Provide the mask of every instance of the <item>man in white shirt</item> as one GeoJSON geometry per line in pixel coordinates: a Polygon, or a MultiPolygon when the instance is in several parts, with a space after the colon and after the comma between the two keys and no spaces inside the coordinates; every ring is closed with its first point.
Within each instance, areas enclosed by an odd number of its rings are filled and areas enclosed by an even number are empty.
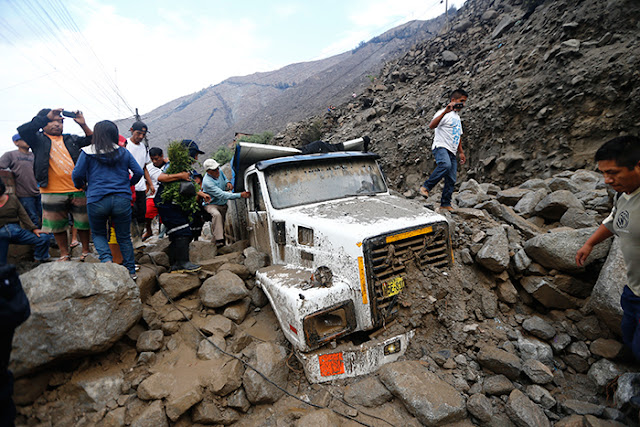
{"type": "Polygon", "coordinates": [[[429,196],[429,191],[438,184],[440,180],[444,178],[444,188],[442,192],[440,209],[452,211],[451,200],[457,176],[456,152],[459,154],[459,160],[462,165],[467,161],[461,145],[461,137],[463,132],[460,117],[458,113],[464,106],[468,98],[467,92],[462,89],[455,89],[450,96],[450,102],[445,108],[438,111],[428,126],[435,131],[434,140],[432,146],[432,150],[437,166],[430,176],[420,188],[420,192],[425,198],[429,196]]]}
{"type": "Polygon", "coordinates": [[[145,225],[146,203],[146,194],[154,195],[155,191],[152,181],[146,166],[151,161],[150,159],[146,145],[142,142],[148,131],[147,125],[141,121],[136,121],[130,129],[132,135],[127,145],[127,149],[133,156],[139,165],[143,169],[144,175],[144,180],[141,179],[135,186],[135,202],[133,208],[133,216],[138,225],[137,230],[134,226],[134,233],[139,237],[139,229],[145,225]]]}
{"type": "MultiPolygon", "coordinates": [[[[157,177],[162,173],[162,169],[166,163],[162,149],[158,147],[153,147],[149,149],[149,155],[151,163],[147,164],[147,169],[151,178],[154,192],[157,191],[158,185],[157,177]]],[[[158,215],[158,211],[155,205],[153,192],[147,195],[146,203],[145,224],[145,231],[142,237],[142,241],[143,241],[152,236],[153,232],[151,227],[153,219],[158,215]]]]}

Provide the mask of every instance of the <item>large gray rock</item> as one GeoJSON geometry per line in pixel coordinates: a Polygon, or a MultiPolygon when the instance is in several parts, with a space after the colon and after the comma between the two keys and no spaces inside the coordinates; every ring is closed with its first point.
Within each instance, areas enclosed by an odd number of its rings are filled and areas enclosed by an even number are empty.
{"type": "Polygon", "coordinates": [[[536,215],[540,216],[546,219],[554,221],[559,220],[568,209],[573,208],[584,210],[584,207],[574,194],[567,190],[557,190],[559,191],[554,191],[548,195],[536,205],[535,210],[536,215]]]}
{"type": "Polygon", "coordinates": [[[136,417],[130,424],[131,427],[168,427],[169,423],[163,407],[163,402],[160,400],[155,400],[145,407],[141,414],[136,417]]]}
{"type": "Polygon", "coordinates": [[[173,300],[188,292],[199,287],[202,284],[198,275],[182,273],[164,273],[159,276],[158,280],[160,285],[161,285],[173,300]]]}
{"type": "MultiPolygon", "coordinates": [[[[287,354],[286,349],[274,343],[268,342],[264,342],[257,345],[255,351],[255,355],[250,364],[259,371],[282,388],[286,387],[288,376],[288,368],[286,364],[287,354]]],[[[278,400],[285,393],[266,381],[264,378],[251,369],[247,369],[243,376],[243,383],[247,396],[248,400],[254,404],[267,403],[272,403],[278,400]]]]}
{"type": "Polygon", "coordinates": [[[630,401],[631,398],[639,394],[640,394],[640,373],[624,373],[617,379],[617,388],[615,394],[614,402],[616,402],[617,408],[621,408],[630,401]]]}
{"type": "Polygon", "coordinates": [[[383,384],[375,377],[369,377],[356,383],[348,385],[345,389],[344,398],[347,403],[354,405],[361,405],[367,407],[376,407],[381,405],[390,400],[393,396],[383,384]]]}
{"type": "Polygon", "coordinates": [[[98,353],[106,350],[119,340],[142,317],[142,306],[138,287],[130,277],[126,268],[116,264],[92,264],[69,262],[43,264],[21,276],[22,283],[31,305],[31,317],[17,329],[14,337],[11,368],[16,376],[21,376],[53,361],[79,355],[98,353]]]}
{"type": "Polygon", "coordinates": [[[205,280],[198,292],[204,306],[214,308],[222,307],[232,302],[240,300],[250,295],[242,279],[235,274],[227,270],[224,270],[205,280]]]}
{"type": "MultiPolygon", "coordinates": [[[[575,258],[576,253],[580,249],[595,230],[595,228],[588,228],[586,229],[561,231],[537,235],[525,242],[524,248],[528,256],[540,264],[548,268],[571,272],[578,271],[582,269],[576,265],[575,258]]],[[[595,246],[585,263],[587,265],[597,260],[602,259],[607,256],[611,242],[611,238],[595,246]]]]}
{"type": "Polygon", "coordinates": [[[577,299],[557,288],[553,283],[552,278],[544,276],[526,276],[521,279],[521,284],[526,291],[542,304],[549,308],[565,309],[578,307],[579,303],[577,299]]]}
{"type": "Polygon", "coordinates": [[[251,274],[255,274],[257,270],[261,268],[269,265],[269,255],[259,251],[253,247],[247,247],[243,252],[245,258],[244,260],[244,264],[251,273],[251,274]]]}
{"type": "Polygon", "coordinates": [[[478,355],[478,361],[481,366],[498,374],[503,374],[510,379],[514,380],[519,376],[521,369],[521,361],[517,356],[513,354],[495,347],[486,346],[481,349],[478,355]]]}
{"type": "Polygon", "coordinates": [[[518,333],[518,338],[516,342],[516,346],[519,350],[521,359],[525,361],[528,360],[537,360],[550,366],[553,366],[553,351],[550,345],[534,337],[525,337],[518,333]]]}
{"type": "Polygon", "coordinates": [[[611,249],[592,292],[588,307],[592,309],[600,319],[613,331],[620,335],[620,324],[623,312],[620,303],[620,299],[624,286],[628,284],[628,280],[626,274],[626,267],[620,247],[618,238],[616,237],[611,245],[611,249]]]}
{"type": "Polygon", "coordinates": [[[544,340],[548,340],[554,337],[556,333],[554,327],[543,319],[537,316],[533,316],[528,318],[522,323],[522,327],[528,332],[544,340]]]}
{"type": "Polygon", "coordinates": [[[587,376],[598,386],[603,389],[615,378],[628,371],[627,368],[619,364],[613,362],[607,359],[601,359],[590,366],[587,376]]]}
{"type": "Polygon", "coordinates": [[[584,211],[583,209],[573,208],[569,208],[562,216],[560,219],[560,223],[565,226],[577,229],[594,227],[598,227],[598,222],[596,219],[595,215],[584,211]]]}
{"type": "Polygon", "coordinates": [[[212,242],[202,241],[192,241],[189,246],[190,258],[191,262],[199,263],[201,261],[208,260],[212,259],[217,256],[217,248],[216,244],[212,242]]]}
{"type": "Polygon", "coordinates": [[[528,377],[536,384],[546,384],[554,380],[554,376],[550,369],[540,361],[533,359],[528,359],[523,364],[523,371],[527,377],[528,377]]]}
{"type": "Polygon", "coordinates": [[[401,401],[410,413],[414,415],[425,426],[438,426],[443,424],[460,420],[466,416],[466,406],[462,395],[447,383],[441,380],[434,374],[426,369],[419,361],[403,361],[389,364],[382,367],[379,371],[379,378],[389,391],[401,401]]]}
{"type": "Polygon", "coordinates": [[[527,217],[535,215],[535,208],[539,202],[543,200],[548,194],[547,190],[543,188],[534,191],[530,191],[523,196],[516,204],[514,207],[514,210],[525,217],[527,217]]]}
{"type": "Polygon", "coordinates": [[[482,422],[488,424],[492,419],[494,415],[493,407],[490,399],[483,394],[478,393],[469,397],[467,401],[467,409],[474,417],[478,419],[482,422]]]}
{"type": "Polygon", "coordinates": [[[508,15],[503,17],[492,33],[492,39],[496,39],[502,35],[506,32],[515,24],[516,20],[514,17],[508,15]]]}
{"type": "Polygon", "coordinates": [[[507,413],[512,421],[519,427],[541,427],[552,426],[549,421],[542,408],[541,408],[533,402],[523,393],[516,389],[511,392],[506,407],[507,413]]]}
{"type": "Polygon", "coordinates": [[[481,249],[476,256],[476,261],[489,270],[499,273],[506,270],[509,265],[510,258],[509,255],[509,243],[505,232],[501,228],[500,231],[489,237],[486,241],[481,249]]]}
{"type": "Polygon", "coordinates": [[[531,192],[531,190],[522,188],[515,187],[513,188],[509,188],[501,191],[497,193],[496,199],[501,203],[508,206],[514,206],[526,195],[531,192]]]}

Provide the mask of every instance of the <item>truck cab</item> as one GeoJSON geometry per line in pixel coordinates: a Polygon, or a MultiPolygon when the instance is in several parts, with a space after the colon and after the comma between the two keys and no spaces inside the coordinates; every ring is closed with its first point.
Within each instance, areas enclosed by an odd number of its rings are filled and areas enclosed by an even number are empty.
{"type": "Polygon", "coordinates": [[[446,268],[453,262],[447,220],[417,202],[390,194],[375,153],[349,151],[301,155],[290,152],[287,156],[258,161],[243,170],[243,187],[252,194],[246,201],[246,227],[251,244],[259,250],[270,255],[272,264],[256,272],[256,281],[268,298],[286,337],[293,345],[309,379],[317,382],[367,373],[382,364],[395,360],[404,353],[412,332],[380,342],[357,345],[349,342],[348,337],[355,332],[373,331],[387,325],[398,313],[398,295],[410,284],[407,280],[406,268],[446,268]],[[342,350],[339,343],[347,343],[342,350]]]}

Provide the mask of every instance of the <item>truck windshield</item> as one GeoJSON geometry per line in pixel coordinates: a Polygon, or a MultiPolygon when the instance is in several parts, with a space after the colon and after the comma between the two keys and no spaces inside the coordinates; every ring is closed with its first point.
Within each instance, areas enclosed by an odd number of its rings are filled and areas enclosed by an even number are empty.
{"type": "Polygon", "coordinates": [[[338,159],[325,159],[314,162],[302,162],[298,164],[287,164],[282,167],[267,170],[265,174],[268,191],[273,207],[279,209],[353,196],[385,193],[387,189],[380,170],[374,159],[347,159],[342,158],[338,159]]]}

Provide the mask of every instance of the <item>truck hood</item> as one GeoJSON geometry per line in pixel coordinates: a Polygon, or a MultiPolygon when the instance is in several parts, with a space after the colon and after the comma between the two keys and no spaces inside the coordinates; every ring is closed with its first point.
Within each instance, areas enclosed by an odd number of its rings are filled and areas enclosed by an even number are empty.
{"type": "Polygon", "coordinates": [[[366,238],[390,232],[448,220],[445,217],[426,208],[419,202],[391,195],[378,195],[376,196],[364,196],[326,202],[309,206],[302,206],[279,210],[277,215],[280,219],[327,232],[336,232],[354,237],[360,241],[366,238]]]}

